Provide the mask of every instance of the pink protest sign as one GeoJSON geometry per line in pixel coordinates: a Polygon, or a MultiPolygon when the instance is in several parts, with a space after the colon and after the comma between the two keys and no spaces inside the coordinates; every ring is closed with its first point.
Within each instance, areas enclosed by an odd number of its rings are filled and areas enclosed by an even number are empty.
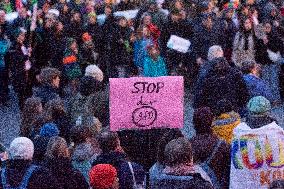
{"type": "Polygon", "coordinates": [[[126,78],[114,78],[110,79],[110,128],[112,131],[116,131],[124,129],[140,129],[163,128],[183,128],[183,98],[184,94],[183,77],[172,76],[170,77],[164,77],[146,78],[142,77],[126,78]]]}

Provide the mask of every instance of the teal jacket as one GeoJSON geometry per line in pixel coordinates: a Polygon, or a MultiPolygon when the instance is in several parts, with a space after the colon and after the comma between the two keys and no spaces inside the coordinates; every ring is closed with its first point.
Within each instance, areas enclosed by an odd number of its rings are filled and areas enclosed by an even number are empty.
{"type": "Polygon", "coordinates": [[[167,76],[167,71],[165,62],[162,57],[159,56],[157,61],[155,61],[151,58],[149,56],[145,58],[143,66],[143,76],[148,77],[152,77],[167,76]]]}
{"type": "Polygon", "coordinates": [[[0,38],[0,68],[1,68],[5,67],[5,63],[4,59],[6,58],[4,58],[9,49],[9,44],[7,40],[2,39],[2,41],[0,38]]]}

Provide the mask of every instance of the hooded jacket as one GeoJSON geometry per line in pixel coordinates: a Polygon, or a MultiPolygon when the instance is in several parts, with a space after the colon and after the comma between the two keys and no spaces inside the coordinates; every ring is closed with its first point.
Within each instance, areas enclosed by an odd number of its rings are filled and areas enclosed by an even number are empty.
{"type": "Polygon", "coordinates": [[[202,178],[201,173],[200,175],[199,171],[197,171],[187,175],[179,176],[172,174],[163,172],[158,175],[156,175],[155,180],[152,180],[151,187],[153,189],[173,189],[171,188],[180,189],[206,189],[213,189],[211,183],[202,178]]]}
{"type": "Polygon", "coordinates": [[[204,81],[205,85],[202,86],[201,93],[197,98],[196,107],[202,107],[206,106],[210,107],[214,111],[217,107],[217,103],[221,100],[225,99],[231,102],[235,112],[239,112],[245,106],[248,101],[249,96],[244,80],[243,82],[242,73],[235,69],[230,67],[219,68],[215,68],[209,73],[204,81]]]}
{"type": "Polygon", "coordinates": [[[95,153],[91,145],[92,144],[84,143],[83,143],[76,146],[71,158],[73,167],[77,170],[80,171],[85,178],[88,183],[89,183],[89,172],[91,168],[92,168],[91,163],[94,158],[95,153]]]}
{"type": "Polygon", "coordinates": [[[247,116],[246,121],[246,122],[250,128],[255,129],[256,129],[269,124],[273,122],[276,122],[277,124],[277,120],[268,114],[261,114],[259,115],[255,114],[251,114],[247,116]]]}
{"type": "Polygon", "coordinates": [[[41,98],[42,105],[45,105],[48,101],[58,98],[60,98],[57,92],[57,89],[53,87],[50,85],[43,85],[38,88],[38,89],[34,91],[33,95],[34,97],[38,97],[41,98]]]}
{"type": "Polygon", "coordinates": [[[84,177],[81,173],[73,168],[70,160],[66,158],[59,158],[57,159],[46,159],[44,163],[44,165],[50,169],[53,174],[57,179],[61,187],[63,187],[65,189],[89,189],[89,186],[84,177]]]}
{"type": "MultiPolygon", "coordinates": [[[[29,180],[28,184],[28,188],[31,189],[37,189],[41,188],[50,189],[63,189],[59,184],[57,178],[47,169],[43,167],[39,166],[38,167],[32,174],[32,175],[29,180]]],[[[26,160],[8,160],[10,161],[6,162],[7,170],[8,183],[13,187],[18,187],[22,181],[24,175],[29,167],[32,165],[30,161],[26,160]]],[[[0,185],[0,189],[3,189],[2,180],[0,180],[1,184],[0,185]]]]}

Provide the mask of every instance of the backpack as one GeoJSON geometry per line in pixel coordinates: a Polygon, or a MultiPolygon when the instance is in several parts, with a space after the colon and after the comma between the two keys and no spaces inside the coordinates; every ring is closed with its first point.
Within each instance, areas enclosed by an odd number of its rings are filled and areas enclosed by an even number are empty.
{"type": "Polygon", "coordinates": [[[1,179],[3,187],[3,189],[27,189],[27,188],[29,181],[30,178],[35,170],[38,169],[38,166],[34,165],[31,165],[27,170],[19,186],[17,187],[11,187],[8,181],[7,176],[7,169],[5,165],[3,169],[2,170],[1,175],[1,179]]]}
{"type": "MultiPolygon", "coordinates": [[[[145,180],[144,183],[140,184],[139,185],[136,181],[134,170],[132,165],[131,162],[128,162],[129,168],[132,176],[133,184],[133,189],[145,189],[146,188],[145,185],[145,180]]],[[[146,177],[145,178],[146,180],[146,177]]]]}
{"type": "Polygon", "coordinates": [[[130,162],[123,160],[117,162],[113,165],[115,166],[118,172],[118,176],[120,184],[120,189],[145,189],[145,180],[146,176],[142,166],[133,162],[130,163],[130,162]]]}
{"type": "Polygon", "coordinates": [[[212,153],[208,158],[208,159],[201,164],[200,165],[205,172],[207,173],[211,180],[214,187],[214,189],[220,189],[221,187],[221,185],[217,178],[215,173],[214,171],[209,165],[214,156],[219,148],[223,142],[222,140],[219,140],[217,144],[215,146],[212,153]]]}

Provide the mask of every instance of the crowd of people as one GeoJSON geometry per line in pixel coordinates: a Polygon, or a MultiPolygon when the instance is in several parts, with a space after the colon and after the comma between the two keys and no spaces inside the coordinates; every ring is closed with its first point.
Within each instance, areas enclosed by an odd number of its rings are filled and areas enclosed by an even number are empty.
{"type": "MultiPolygon", "coordinates": [[[[161,4],[151,0],[139,4],[130,0],[123,0],[119,3],[89,0],[32,0],[18,1],[2,0],[0,4],[0,107],[9,105],[10,90],[14,91],[17,97],[21,115],[20,134],[11,143],[9,148],[1,147],[1,180],[0,188],[6,189],[18,187],[33,189],[43,188],[112,189],[150,188],[165,189],[169,188],[192,189],[210,188],[221,189],[230,187],[231,145],[237,127],[245,122],[249,128],[256,130],[272,123],[279,123],[269,113],[272,107],[280,105],[284,97],[284,18],[284,2],[280,0],[244,0],[240,1],[188,0],[167,0],[161,4]],[[191,100],[194,109],[193,122],[196,135],[189,139],[178,129],[125,130],[112,133],[109,128],[109,78],[148,77],[160,76],[184,76],[184,85],[193,96],[191,100]],[[191,45],[185,53],[169,47],[168,41],[174,35],[189,41],[191,45]],[[115,11],[125,11],[137,9],[137,14],[132,19],[122,16],[115,16],[115,11]],[[6,15],[17,11],[17,18],[8,21],[6,15]],[[97,18],[103,14],[103,20],[99,22],[97,18]]],[[[266,187],[275,188],[284,188],[284,182],[276,179],[266,187]]]]}

